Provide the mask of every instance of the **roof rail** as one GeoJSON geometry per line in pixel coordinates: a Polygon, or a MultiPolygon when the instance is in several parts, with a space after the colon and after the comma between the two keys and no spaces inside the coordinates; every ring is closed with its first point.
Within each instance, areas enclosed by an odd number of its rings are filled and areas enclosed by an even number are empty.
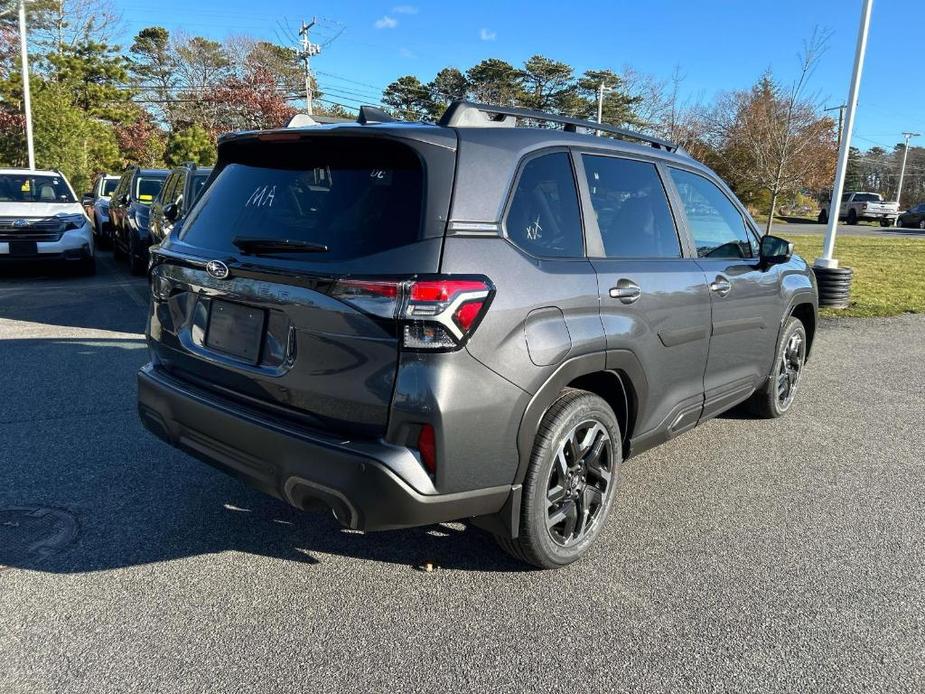
{"type": "Polygon", "coordinates": [[[670,152],[683,152],[677,144],[652,136],[608,124],[552,114],[546,112],[516,107],[502,106],[461,101],[456,101],[449,106],[438,124],[445,127],[476,127],[481,126],[510,127],[516,124],[516,119],[528,119],[562,124],[566,132],[577,132],[578,128],[606,132],[617,136],[622,139],[635,140],[648,144],[657,149],[663,149],[670,152]]]}

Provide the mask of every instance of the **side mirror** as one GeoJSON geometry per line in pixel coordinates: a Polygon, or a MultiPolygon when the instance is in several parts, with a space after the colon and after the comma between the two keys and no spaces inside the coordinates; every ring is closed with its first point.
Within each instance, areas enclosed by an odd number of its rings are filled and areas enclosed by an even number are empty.
{"type": "Polygon", "coordinates": [[[81,203],[85,205],[90,205],[94,203],[95,197],[92,192],[86,192],[82,197],[81,203]]]}
{"type": "Polygon", "coordinates": [[[129,203],[129,198],[128,194],[125,194],[121,195],[118,201],[120,205],[128,205],[129,203]]]}
{"type": "Polygon", "coordinates": [[[163,215],[166,220],[172,223],[176,221],[179,215],[179,208],[175,203],[171,202],[164,205],[163,210],[163,215]]]}
{"type": "Polygon", "coordinates": [[[793,254],[793,243],[776,236],[766,235],[761,238],[759,255],[762,263],[768,265],[784,263],[790,260],[793,254]]]}

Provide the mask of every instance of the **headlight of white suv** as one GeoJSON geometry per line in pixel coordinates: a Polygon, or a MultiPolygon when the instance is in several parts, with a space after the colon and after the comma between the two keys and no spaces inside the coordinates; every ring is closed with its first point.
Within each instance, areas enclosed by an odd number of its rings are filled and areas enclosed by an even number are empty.
{"type": "Polygon", "coordinates": [[[89,222],[85,214],[77,213],[71,214],[61,214],[56,217],[64,226],[64,231],[79,229],[89,222]]]}

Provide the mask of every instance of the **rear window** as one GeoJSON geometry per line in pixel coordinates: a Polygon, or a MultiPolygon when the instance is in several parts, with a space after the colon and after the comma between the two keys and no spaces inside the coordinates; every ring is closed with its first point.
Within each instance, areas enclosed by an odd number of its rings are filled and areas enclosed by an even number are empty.
{"type": "Polygon", "coordinates": [[[424,174],[420,158],[406,146],[387,141],[333,137],[322,140],[278,143],[254,142],[233,143],[227,161],[191,212],[179,238],[187,243],[212,250],[239,252],[232,242],[236,236],[304,241],[327,246],[327,252],[312,254],[312,261],[344,260],[380,253],[421,239],[424,174]]]}
{"type": "Polygon", "coordinates": [[[868,193],[859,193],[855,194],[854,201],[857,202],[879,202],[882,200],[880,194],[868,193]]]}
{"type": "Polygon", "coordinates": [[[150,204],[160,191],[165,181],[165,177],[156,178],[152,177],[142,176],[137,179],[136,186],[136,195],[139,202],[146,204],[150,204]]]}

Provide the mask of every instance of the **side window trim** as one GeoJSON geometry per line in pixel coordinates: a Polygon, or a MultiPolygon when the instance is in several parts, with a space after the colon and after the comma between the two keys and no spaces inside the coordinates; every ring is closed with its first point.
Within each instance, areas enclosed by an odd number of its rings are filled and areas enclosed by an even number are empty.
{"type": "MultiPolygon", "coordinates": [[[[666,168],[674,168],[702,178],[713,184],[739,214],[744,228],[749,235],[757,235],[759,246],[761,234],[756,231],[750,222],[750,216],[735,196],[730,197],[725,184],[713,174],[711,175],[694,167],[686,166],[682,163],[671,161],[666,168]]],[[[694,258],[698,258],[694,236],[687,219],[687,215],[680,194],[670,174],[666,169],[665,174],[677,202],[679,212],[683,216],[688,237],[691,244],[694,258]]],[[[743,260],[753,260],[757,258],[757,253],[751,257],[743,260]]]]}
{"type": "Polygon", "coordinates": [[[545,260],[570,261],[587,259],[586,218],[581,201],[580,182],[576,169],[574,159],[569,147],[563,146],[553,146],[534,150],[523,156],[518,163],[516,171],[508,190],[502,213],[500,228],[502,238],[522,252],[534,258],[545,260]],[[526,166],[535,159],[548,155],[562,152],[568,156],[573,184],[576,192],[576,199],[581,225],[581,234],[582,254],[578,256],[553,256],[537,255],[514,241],[508,231],[508,217],[526,166]]]}

